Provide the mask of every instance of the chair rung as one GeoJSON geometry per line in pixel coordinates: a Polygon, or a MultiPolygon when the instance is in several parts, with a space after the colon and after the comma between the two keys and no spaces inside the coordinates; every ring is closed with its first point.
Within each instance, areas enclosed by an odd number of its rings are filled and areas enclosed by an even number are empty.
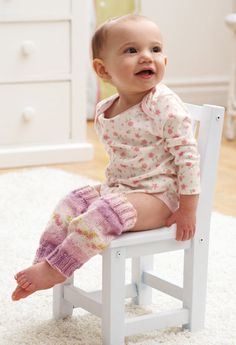
{"type": "Polygon", "coordinates": [[[101,302],[96,300],[95,293],[90,293],[78,288],[74,286],[65,286],[64,289],[64,299],[72,304],[73,304],[74,308],[78,308],[78,307],[82,308],[95,315],[101,317],[102,307],[101,302]]]}
{"type": "MultiPolygon", "coordinates": [[[[77,287],[69,285],[64,286],[64,299],[72,304],[73,304],[74,308],[82,308],[96,315],[97,316],[101,317],[101,310],[102,294],[101,290],[91,291],[93,292],[88,292],[77,287]]],[[[135,286],[135,284],[127,284],[126,287],[125,294],[125,298],[132,298],[137,296],[137,290],[135,286]]]]}
{"type": "Polygon", "coordinates": [[[143,274],[143,282],[147,285],[162,292],[180,300],[183,301],[183,288],[176,285],[160,278],[155,275],[152,271],[144,271],[143,274]]]}
{"type": "Polygon", "coordinates": [[[125,335],[128,336],[134,334],[147,332],[152,330],[163,329],[163,328],[181,326],[185,324],[189,323],[189,313],[188,309],[183,308],[179,309],[157,313],[150,314],[126,319],[125,326],[125,335]]]}

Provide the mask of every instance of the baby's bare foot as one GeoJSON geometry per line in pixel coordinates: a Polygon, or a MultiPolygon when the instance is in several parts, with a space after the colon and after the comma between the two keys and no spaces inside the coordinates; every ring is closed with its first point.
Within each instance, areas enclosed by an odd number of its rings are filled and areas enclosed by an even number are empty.
{"type": "Polygon", "coordinates": [[[26,269],[16,274],[15,278],[18,285],[12,295],[12,300],[18,300],[24,298],[37,291],[40,290],[48,289],[52,287],[57,284],[64,282],[66,279],[61,273],[52,267],[45,261],[37,264],[33,265],[26,269]]]}

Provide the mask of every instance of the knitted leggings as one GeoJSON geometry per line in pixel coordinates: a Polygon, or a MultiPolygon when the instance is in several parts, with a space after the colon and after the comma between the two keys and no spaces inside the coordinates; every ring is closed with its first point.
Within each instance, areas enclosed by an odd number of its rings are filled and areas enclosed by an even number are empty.
{"type": "MultiPolygon", "coordinates": [[[[134,226],[137,218],[136,211],[133,206],[124,195],[118,194],[110,194],[100,197],[96,196],[84,212],[77,216],[71,218],[66,222],[58,222],[57,227],[57,231],[45,231],[41,239],[41,248],[36,253],[44,251],[44,259],[54,268],[60,271],[66,277],[71,276],[75,270],[80,267],[93,256],[107,248],[112,240],[121,234],[121,233],[130,229],[134,226]],[[42,244],[45,249],[42,250],[42,244]]],[[[63,219],[57,213],[57,219],[63,219]]]]}
{"type": "Polygon", "coordinates": [[[86,211],[90,204],[98,198],[99,194],[94,188],[89,186],[86,186],[75,190],[71,192],[60,201],[56,207],[51,218],[48,223],[45,230],[41,236],[40,243],[35,256],[34,263],[40,262],[58,246],[64,240],[68,233],[68,228],[69,224],[73,219],[86,211]]]}

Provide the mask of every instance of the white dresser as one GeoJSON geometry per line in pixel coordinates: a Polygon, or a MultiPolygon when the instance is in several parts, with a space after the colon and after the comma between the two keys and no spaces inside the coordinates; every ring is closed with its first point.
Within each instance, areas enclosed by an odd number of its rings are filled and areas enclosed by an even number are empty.
{"type": "Polygon", "coordinates": [[[85,0],[0,0],[0,45],[1,49],[0,58],[0,168],[87,160],[91,159],[93,154],[92,145],[86,142],[86,85],[89,60],[89,31],[88,8],[85,0]]]}

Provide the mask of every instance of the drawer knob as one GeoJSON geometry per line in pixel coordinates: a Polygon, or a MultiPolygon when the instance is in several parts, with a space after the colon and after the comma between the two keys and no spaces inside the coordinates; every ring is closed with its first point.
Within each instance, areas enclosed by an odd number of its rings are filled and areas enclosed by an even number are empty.
{"type": "Polygon", "coordinates": [[[22,115],[22,117],[25,122],[29,122],[32,121],[35,115],[35,109],[31,107],[27,107],[23,110],[22,115]]]}
{"type": "Polygon", "coordinates": [[[21,46],[21,50],[23,55],[25,56],[29,56],[32,55],[35,50],[36,46],[34,42],[32,41],[24,41],[21,46]]]}

